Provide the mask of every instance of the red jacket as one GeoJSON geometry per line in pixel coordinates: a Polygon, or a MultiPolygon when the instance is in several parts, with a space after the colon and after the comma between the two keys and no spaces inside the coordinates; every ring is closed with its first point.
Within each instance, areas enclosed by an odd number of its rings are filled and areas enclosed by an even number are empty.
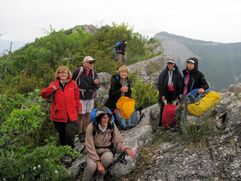
{"type": "Polygon", "coordinates": [[[68,119],[73,122],[77,120],[78,118],[78,114],[82,109],[82,105],[80,104],[79,91],[78,87],[75,81],[71,80],[69,81],[63,91],[59,85],[60,80],[57,80],[53,82],[47,87],[45,88],[41,91],[41,96],[44,98],[50,98],[52,94],[53,96],[53,100],[50,109],[50,118],[52,121],[61,122],[66,122],[67,124],[68,119]],[[59,88],[55,91],[54,92],[53,86],[59,88]]]}

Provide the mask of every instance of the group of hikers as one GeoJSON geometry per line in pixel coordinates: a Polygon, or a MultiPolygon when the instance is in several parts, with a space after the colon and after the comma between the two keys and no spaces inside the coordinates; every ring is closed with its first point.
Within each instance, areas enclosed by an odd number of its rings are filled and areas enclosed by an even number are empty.
{"type": "MultiPolygon", "coordinates": [[[[99,180],[103,179],[106,172],[106,168],[112,163],[115,151],[122,152],[133,158],[136,156],[135,150],[129,148],[123,144],[119,128],[115,125],[119,123],[115,121],[118,111],[116,104],[121,97],[131,97],[131,85],[128,76],[129,71],[127,65],[119,66],[118,73],[112,76],[109,92],[109,96],[105,104],[96,110],[94,121],[90,122],[90,115],[94,108],[97,88],[99,88],[100,81],[94,67],[95,59],[90,56],[85,56],[82,62],[82,66],[72,72],[65,66],[61,66],[56,70],[55,77],[55,81],[41,91],[42,98],[52,98],[50,110],[50,118],[53,122],[55,127],[59,134],[60,145],[68,145],[74,148],[75,130],[74,128],[77,122],[79,132],[78,135],[80,142],[85,142],[85,148],[87,152],[87,156],[86,160],[87,164],[83,174],[83,180],[87,181],[91,180],[97,169],[99,180]]],[[[167,58],[167,65],[160,75],[157,84],[159,92],[160,108],[160,117],[159,126],[162,126],[162,115],[163,109],[166,104],[178,104],[182,96],[187,94],[193,89],[198,88],[198,92],[201,93],[209,87],[203,74],[198,69],[198,59],[193,57],[186,60],[188,61],[182,77],[175,62],[174,58],[167,58]]],[[[123,41],[124,46],[126,41],[123,41]]]]}

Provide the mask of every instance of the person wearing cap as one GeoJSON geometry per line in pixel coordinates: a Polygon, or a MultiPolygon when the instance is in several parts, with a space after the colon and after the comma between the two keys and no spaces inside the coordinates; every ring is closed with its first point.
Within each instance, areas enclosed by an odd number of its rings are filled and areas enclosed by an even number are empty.
{"type": "Polygon", "coordinates": [[[119,152],[123,152],[132,158],[136,157],[136,151],[132,150],[125,146],[122,142],[122,137],[119,130],[116,126],[111,120],[111,115],[106,107],[97,108],[96,117],[95,121],[89,124],[86,130],[85,146],[87,153],[86,159],[87,161],[87,165],[84,171],[82,180],[87,181],[91,180],[97,169],[98,173],[98,180],[102,180],[106,172],[106,168],[112,163],[113,159],[113,153],[112,148],[119,152]]]}
{"type": "Polygon", "coordinates": [[[207,88],[208,90],[209,86],[207,82],[203,73],[198,70],[198,59],[194,57],[190,57],[192,58],[188,58],[186,62],[187,62],[186,69],[183,70],[183,95],[186,96],[187,94],[188,93],[194,89],[195,89],[199,88],[198,92],[201,93],[203,93],[207,88]]]}
{"type": "Polygon", "coordinates": [[[164,70],[160,73],[157,85],[159,93],[160,114],[160,118],[158,126],[161,127],[162,125],[162,116],[164,105],[167,103],[172,104],[176,104],[179,100],[182,93],[182,76],[178,69],[177,64],[176,66],[174,58],[170,57],[168,57],[167,60],[167,64],[164,70]]]}
{"type": "Polygon", "coordinates": [[[126,65],[122,65],[118,70],[119,73],[112,76],[111,81],[111,83],[109,91],[109,96],[105,104],[106,108],[107,107],[113,111],[115,110],[117,101],[122,96],[132,97],[131,96],[131,85],[129,80],[128,77],[129,70],[127,66],[126,65]]]}
{"type": "Polygon", "coordinates": [[[73,72],[73,76],[72,79],[75,80],[79,88],[80,94],[80,102],[82,105],[82,113],[81,111],[80,117],[78,121],[79,131],[79,136],[80,142],[84,142],[85,133],[86,131],[86,127],[88,126],[90,117],[90,113],[94,107],[94,99],[96,95],[96,91],[99,87],[99,81],[98,76],[94,69],[94,65],[95,61],[91,56],[85,56],[83,60],[83,67],[80,67],[73,72]]]}
{"type": "Polygon", "coordinates": [[[126,55],[125,51],[126,53],[126,48],[127,42],[128,41],[124,40],[118,44],[119,45],[114,48],[116,48],[115,53],[115,60],[121,65],[125,65],[127,60],[126,59],[126,55]]]}

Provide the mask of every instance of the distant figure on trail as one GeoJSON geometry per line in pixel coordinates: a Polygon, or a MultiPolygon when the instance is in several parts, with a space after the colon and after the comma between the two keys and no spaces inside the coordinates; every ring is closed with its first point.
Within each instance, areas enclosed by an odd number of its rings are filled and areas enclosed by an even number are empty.
{"type": "Polygon", "coordinates": [[[109,91],[109,97],[104,105],[111,109],[111,111],[114,111],[115,107],[116,109],[116,104],[118,100],[121,96],[124,96],[131,97],[131,87],[130,82],[128,78],[128,75],[129,71],[127,66],[125,65],[121,66],[118,71],[120,72],[119,73],[112,76],[111,81],[111,83],[109,91]]]}
{"type": "Polygon", "coordinates": [[[205,79],[204,74],[198,70],[198,59],[194,57],[190,57],[192,58],[188,58],[186,62],[187,62],[186,70],[185,68],[183,71],[183,96],[185,96],[194,89],[199,89],[198,91],[199,93],[203,93],[205,90],[209,88],[209,86],[206,80],[205,79]]]}
{"type": "Polygon", "coordinates": [[[60,145],[68,145],[74,148],[74,124],[78,118],[78,113],[81,113],[82,109],[82,105],[80,104],[78,87],[75,81],[70,78],[72,78],[70,70],[65,66],[60,66],[56,71],[55,76],[56,80],[50,84],[47,88],[44,88],[41,92],[41,96],[44,98],[52,98],[52,101],[50,109],[50,118],[53,122],[57,131],[58,131],[59,135],[60,145]]]}
{"type": "Polygon", "coordinates": [[[165,104],[176,104],[179,102],[180,96],[182,93],[182,76],[178,69],[177,64],[176,66],[174,58],[170,57],[168,57],[167,60],[167,64],[165,69],[160,73],[157,85],[159,92],[159,101],[158,101],[160,105],[160,119],[158,125],[160,127],[162,127],[162,117],[163,111],[165,104]]]}
{"type": "Polygon", "coordinates": [[[86,161],[87,159],[87,165],[84,171],[82,180],[86,181],[90,181],[97,170],[97,180],[103,180],[106,173],[106,169],[112,162],[116,151],[120,152],[124,152],[124,153],[132,158],[136,157],[136,151],[132,150],[125,146],[122,142],[122,137],[119,130],[116,126],[111,120],[111,115],[109,111],[105,107],[98,109],[96,114],[96,118],[94,122],[90,123],[86,130],[85,146],[87,153],[86,161]]]}
{"type": "Polygon", "coordinates": [[[118,63],[120,65],[125,65],[127,60],[126,59],[126,53],[125,55],[127,41],[125,40],[124,39],[121,43],[120,41],[115,44],[115,59],[118,63]]]}
{"type": "Polygon", "coordinates": [[[94,107],[94,99],[96,95],[96,92],[99,87],[99,81],[98,76],[94,69],[94,65],[95,61],[91,56],[85,56],[83,60],[83,67],[80,67],[73,72],[73,76],[72,79],[75,80],[79,88],[80,96],[80,103],[83,105],[81,114],[80,112],[80,117],[78,121],[79,129],[79,138],[80,142],[84,142],[84,140],[86,129],[89,123],[90,115],[91,112],[94,107]]]}

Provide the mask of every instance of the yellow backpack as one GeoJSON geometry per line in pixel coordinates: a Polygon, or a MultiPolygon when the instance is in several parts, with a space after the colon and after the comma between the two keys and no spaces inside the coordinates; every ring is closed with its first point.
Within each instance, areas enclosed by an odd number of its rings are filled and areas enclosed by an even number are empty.
{"type": "Polygon", "coordinates": [[[209,91],[205,96],[198,101],[194,103],[190,104],[187,105],[187,109],[189,113],[196,116],[200,116],[204,113],[210,109],[216,104],[220,101],[221,96],[220,93],[213,91],[209,91]]]}
{"type": "Polygon", "coordinates": [[[122,117],[128,120],[131,116],[134,111],[135,104],[135,100],[131,98],[125,96],[121,96],[118,100],[116,104],[116,106],[119,110],[120,112],[122,117]]]}

